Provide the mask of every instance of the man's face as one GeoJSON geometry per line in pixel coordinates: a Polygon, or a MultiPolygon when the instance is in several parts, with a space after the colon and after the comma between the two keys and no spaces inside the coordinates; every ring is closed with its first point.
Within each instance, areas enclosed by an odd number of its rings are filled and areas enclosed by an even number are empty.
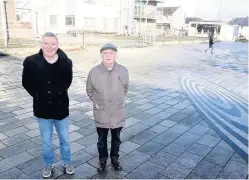
{"type": "Polygon", "coordinates": [[[114,51],[110,49],[106,50],[103,50],[102,53],[103,62],[106,64],[114,64],[114,63],[116,59],[116,51],[114,51]]]}
{"type": "Polygon", "coordinates": [[[54,56],[56,53],[58,49],[58,42],[56,38],[54,37],[44,37],[42,41],[41,47],[45,56],[48,57],[54,57],[54,56]]]}

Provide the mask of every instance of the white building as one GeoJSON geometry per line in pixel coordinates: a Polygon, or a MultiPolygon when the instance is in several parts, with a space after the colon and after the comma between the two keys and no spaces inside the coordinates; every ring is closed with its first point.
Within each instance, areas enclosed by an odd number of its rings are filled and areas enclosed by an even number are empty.
{"type": "Polygon", "coordinates": [[[236,18],[230,21],[229,24],[234,25],[240,26],[239,27],[239,34],[240,38],[244,38],[248,40],[249,40],[249,27],[248,25],[249,19],[248,15],[247,17],[236,18]]]}
{"type": "Polygon", "coordinates": [[[214,33],[215,37],[219,40],[224,41],[234,41],[239,37],[239,33],[240,29],[238,25],[232,25],[225,23],[213,21],[214,22],[208,21],[198,21],[196,22],[189,22],[188,31],[188,36],[197,37],[205,37],[205,38],[209,37],[210,33],[214,33]]]}
{"type": "Polygon", "coordinates": [[[222,24],[220,33],[218,39],[224,41],[234,41],[238,38],[239,32],[239,26],[237,25],[222,24]]]}
{"type": "Polygon", "coordinates": [[[185,22],[184,29],[187,30],[188,30],[189,24],[191,22],[196,22],[205,21],[199,17],[187,17],[185,18],[185,22]]]}
{"type": "Polygon", "coordinates": [[[159,33],[160,34],[164,34],[165,32],[165,31],[171,34],[177,35],[181,32],[180,31],[184,29],[185,23],[185,14],[181,6],[177,6],[179,7],[158,7],[157,9],[158,13],[157,26],[157,30],[159,33]]]}
{"type": "Polygon", "coordinates": [[[239,35],[245,37],[248,41],[249,39],[249,26],[240,26],[239,29],[239,35]]]}
{"type": "Polygon", "coordinates": [[[34,28],[34,32],[40,35],[45,32],[50,31],[59,34],[64,34],[71,30],[82,31],[82,30],[102,32],[115,33],[124,33],[124,26],[131,26],[133,18],[133,9],[128,7],[135,7],[132,4],[133,0],[44,0],[41,2],[35,0],[35,4],[33,1],[29,1],[29,6],[32,11],[30,11],[31,17],[26,14],[26,18],[20,19],[20,21],[24,21],[29,18],[32,22],[34,28]]]}
{"type": "Polygon", "coordinates": [[[218,37],[220,33],[221,27],[225,23],[214,21],[197,21],[195,22],[189,22],[188,29],[188,36],[197,37],[208,37],[210,33],[214,33],[216,38],[217,37],[218,37]]]}
{"type": "Polygon", "coordinates": [[[157,5],[163,2],[160,0],[134,0],[135,2],[134,16],[133,27],[134,28],[133,31],[134,34],[142,34],[155,35],[156,31],[156,22],[158,17],[157,14],[157,5]]]}

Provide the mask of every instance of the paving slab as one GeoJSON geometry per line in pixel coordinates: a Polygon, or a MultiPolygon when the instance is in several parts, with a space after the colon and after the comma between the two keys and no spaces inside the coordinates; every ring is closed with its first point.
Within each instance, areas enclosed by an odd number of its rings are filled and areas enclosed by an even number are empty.
{"type": "Polygon", "coordinates": [[[0,161],[0,172],[3,172],[7,170],[15,167],[34,158],[34,157],[29,154],[26,152],[22,152],[22,153],[14,155],[0,161]]]}
{"type": "Polygon", "coordinates": [[[158,134],[154,132],[147,130],[148,131],[144,131],[131,138],[130,141],[138,144],[142,145],[147,142],[156,137],[157,135],[158,137],[158,134]]]}
{"type": "Polygon", "coordinates": [[[139,151],[146,154],[153,155],[160,151],[164,148],[164,145],[151,141],[150,141],[146,143],[137,149],[137,151],[139,151]]]}
{"type": "Polygon", "coordinates": [[[122,159],[121,159],[120,163],[122,164],[123,168],[124,171],[129,173],[135,169],[149,159],[151,156],[144,153],[137,151],[135,151],[131,153],[122,159]]]}
{"type": "Polygon", "coordinates": [[[162,175],[163,175],[168,179],[183,179],[187,177],[187,176],[192,170],[180,165],[173,163],[165,169],[162,173],[162,175]]]}
{"type": "Polygon", "coordinates": [[[204,158],[202,157],[188,152],[184,152],[175,162],[175,163],[186,167],[190,169],[194,169],[201,161],[204,158]]]}
{"type": "Polygon", "coordinates": [[[241,164],[236,162],[230,161],[225,167],[219,175],[219,178],[226,179],[243,179],[247,178],[248,174],[248,166],[244,164],[241,164]]]}
{"type": "Polygon", "coordinates": [[[161,151],[151,157],[149,160],[150,161],[159,165],[166,167],[170,165],[172,163],[177,159],[177,157],[171,154],[167,153],[163,151],[161,151]]]}
{"type": "Polygon", "coordinates": [[[216,179],[216,178],[219,174],[223,168],[223,167],[206,161],[202,161],[195,169],[193,172],[203,177],[210,179],[216,179]]]}
{"type": "Polygon", "coordinates": [[[154,178],[165,169],[164,167],[154,163],[148,161],[144,163],[136,169],[126,176],[126,178],[131,179],[152,179],[154,178]]]}

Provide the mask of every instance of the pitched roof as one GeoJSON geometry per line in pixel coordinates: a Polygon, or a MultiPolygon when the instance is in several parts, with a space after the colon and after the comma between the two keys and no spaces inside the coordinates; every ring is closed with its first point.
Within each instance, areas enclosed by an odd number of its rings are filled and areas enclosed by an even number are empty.
{"type": "Polygon", "coordinates": [[[157,10],[162,11],[163,11],[163,16],[171,16],[179,7],[180,6],[176,7],[158,7],[157,10]]]}
{"type": "Polygon", "coordinates": [[[198,17],[187,17],[185,21],[186,24],[189,24],[189,22],[195,22],[204,21],[204,20],[198,17]]]}
{"type": "Polygon", "coordinates": [[[236,18],[228,22],[228,24],[235,25],[244,26],[248,26],[248,20],[249,18],[248,17],[245,17],[241,18],[236,18]]]}

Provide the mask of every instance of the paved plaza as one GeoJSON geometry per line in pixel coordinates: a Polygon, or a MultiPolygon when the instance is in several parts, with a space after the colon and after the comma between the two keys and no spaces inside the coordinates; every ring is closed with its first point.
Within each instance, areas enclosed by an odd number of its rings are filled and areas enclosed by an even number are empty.
{"type": "MultiPolygon", "coordinates": [[[[60,160],[59,139],[54,130],[53,143],[56,156],[56,167],[52,178],[63,179],[85,178],[98,179],[185,179],[245,179],[248,175],[247,151],[248,145],[248,111],[248,45],[241,43],[216,43],[213,57],[204,51],[208,45],[204,43],[189,45],[171,45],[152,48],[124,49],[119,49],[118,62],[128,67],[130,75],[130,86],[127,101],[127,117],[126,124],[121,134],[122,145],[120,154],[123,171],[115,172],[109,162],[106,171],[102,173],[97,173],[98,160],[96,127],[93,120],[92,105],[86,94],[85,87],[87,75],[90,69],[100,62],[99,49],[93,48],[85,52],[76,52],[68,54],[73,61],[74,67],[74,77],[72,85],[69,90],[70,104],[70,118],[69,138],[71,143],[72,163],[76,167],[76,172],[72,177],[64,174],[60,160]],[[227,122],[221,120],[223,117],[227,122]]],[[[23,57],[0,56],[0,178],[11,179],[42,179],[41,171],[43,164],[41,153],[41,140],[37,123],[32,111],[32,99],[22,87],[21,81],[23,57]]],[[[110,149],[110,136],[107,141],[110,149]]]]}

